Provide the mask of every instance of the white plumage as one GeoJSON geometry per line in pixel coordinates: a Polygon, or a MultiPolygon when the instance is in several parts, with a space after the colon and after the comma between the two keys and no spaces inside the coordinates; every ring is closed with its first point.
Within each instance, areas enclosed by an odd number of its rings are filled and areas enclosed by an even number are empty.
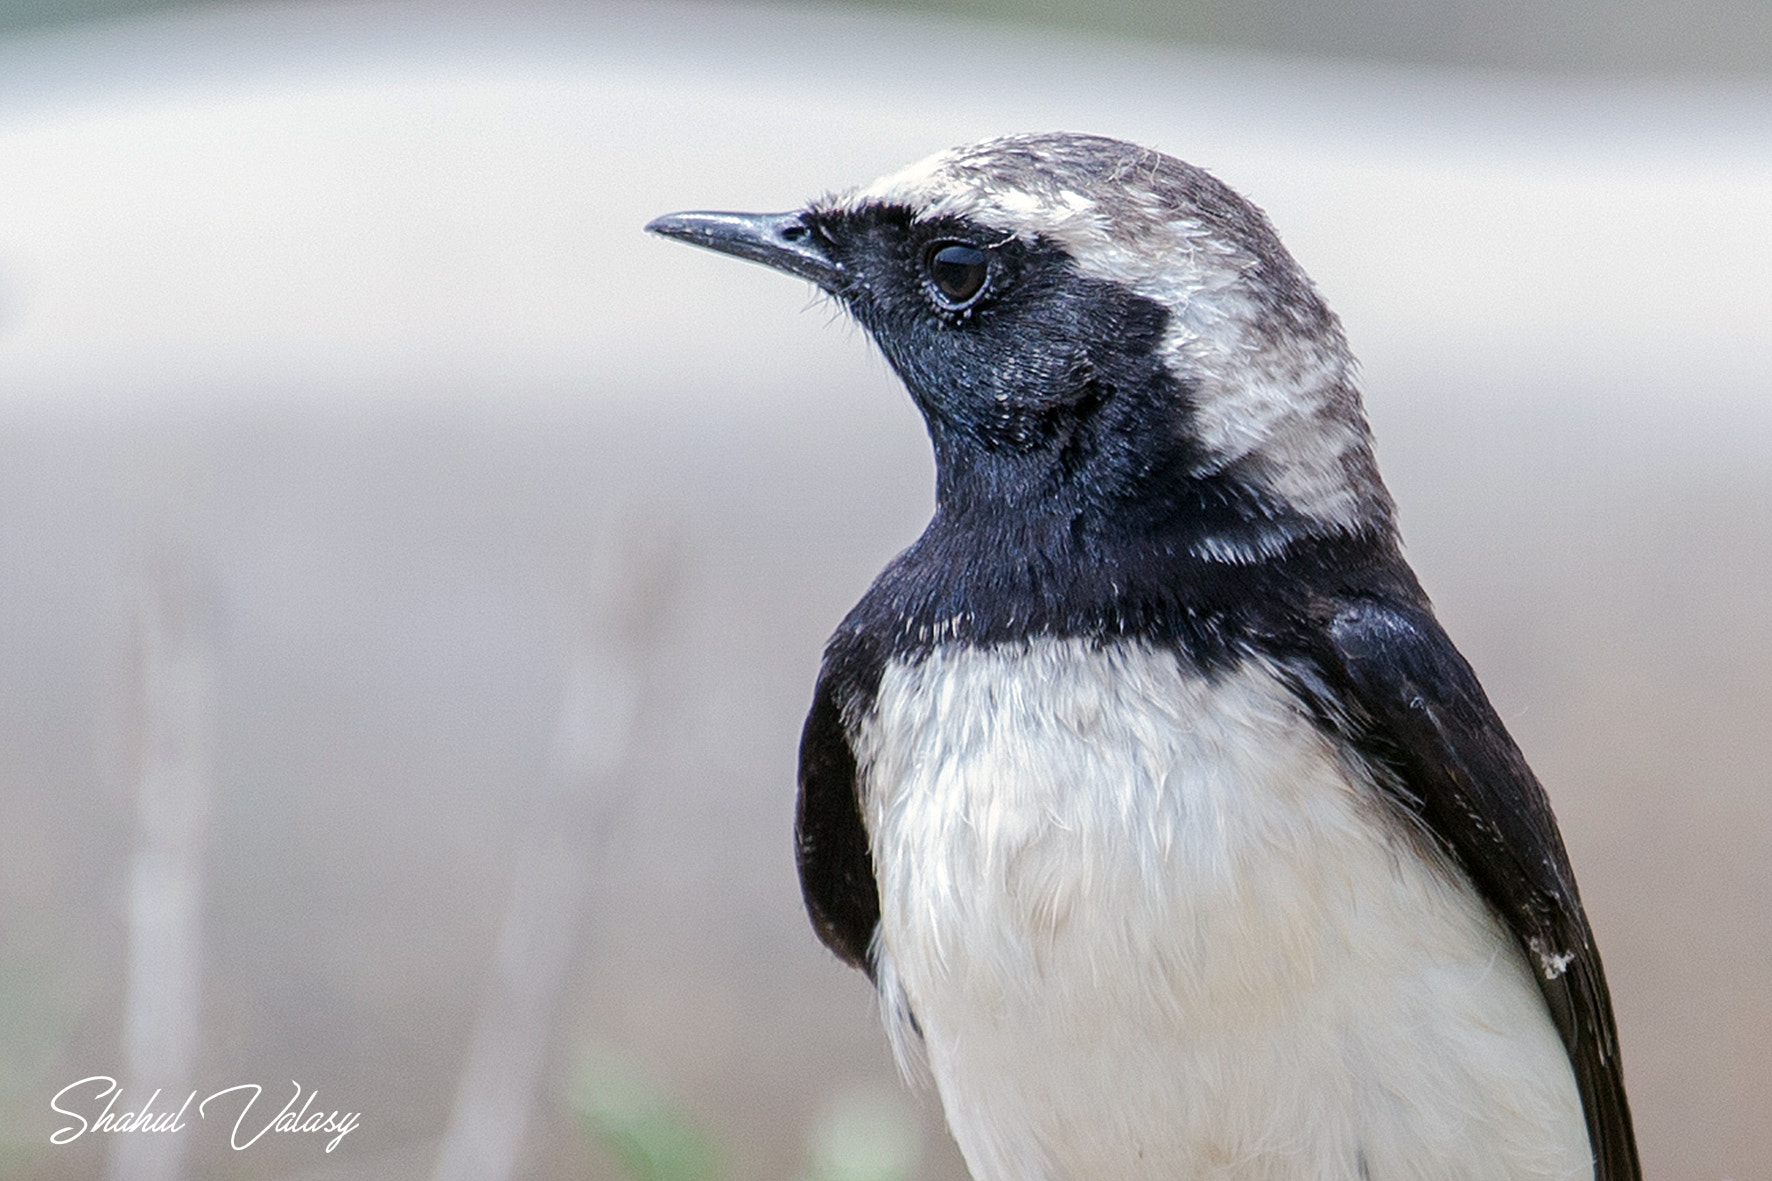
{"type": "MultiPolygon", "coordinates": [[[[1240,1181],[1490,1181],[1592,1177],[1581,1104],[1565,1052],[1516,941],[1418,833],[1405,830],[1367,777],[1309,719],[1273,669],[1253,660],[1213,678],[1186,670],[1173,653],[1140,644],[1041,639],[994,648],[948,648],[887,667],[875,705],[858,729],[863,798],[882,903],[876,966],[888,1005],[911,1011],[952,1129],[977,1181],[1164,1181],[1235,1176],[1240,1181]]],[[[919,1035],[895,1020],[902,1055],[915,1055],[919,1035]]]]}

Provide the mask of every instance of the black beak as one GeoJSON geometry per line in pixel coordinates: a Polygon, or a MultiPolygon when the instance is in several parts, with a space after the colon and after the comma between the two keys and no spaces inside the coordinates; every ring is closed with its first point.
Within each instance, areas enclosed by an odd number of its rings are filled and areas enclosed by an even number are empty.
{"type": "Polygon", "coordinates": [[[798,213],[754,214],[723,212],[684,212],[659,217],[645,226],[647,231],[764,264],[809,280],[828,292],[836,293],[842,284],[844,272],[841,263],[831,259],[821,247],[821,240],[798,213]]]}

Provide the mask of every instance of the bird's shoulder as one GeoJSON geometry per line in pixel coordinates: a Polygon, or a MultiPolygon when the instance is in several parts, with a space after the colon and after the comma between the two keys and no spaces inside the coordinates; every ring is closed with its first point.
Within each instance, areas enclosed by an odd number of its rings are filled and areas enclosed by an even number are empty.
{"type": "Polygon", "coordinates": [[[857,755],[851,732],[856,718],[868,708],[883,666],[876,648],[862,632],[841,629],[828,645],[800,741],[796,819],[796,861],[805,904],[819,939],[849,965],[874,974],[869,950],[880,915],[878,891],[859,791],[857,755]]]}

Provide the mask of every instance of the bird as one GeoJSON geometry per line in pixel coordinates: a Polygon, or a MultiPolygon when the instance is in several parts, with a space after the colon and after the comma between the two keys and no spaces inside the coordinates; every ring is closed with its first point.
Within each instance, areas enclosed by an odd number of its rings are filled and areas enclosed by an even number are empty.
{"type": "Polygon", "coordinates": [[[1206,171],[1148,147],[1079,133],[1005,135],[962,146],[786,213],[685,212],[654,219],[647,230],[807,279],[863,326],[922,413],[935,458],[935,509],[923,533],[886,567],[828,640],[800,741],[795,850],[805,905],[821,942],[871,979],[900,1065],[933,1082],[951,1132],[975,1181],[1350,1181],[1640,1178],[1608,984],[1548,797],[1406,563],[1342,325],[1258,208],[1206,171]]]}

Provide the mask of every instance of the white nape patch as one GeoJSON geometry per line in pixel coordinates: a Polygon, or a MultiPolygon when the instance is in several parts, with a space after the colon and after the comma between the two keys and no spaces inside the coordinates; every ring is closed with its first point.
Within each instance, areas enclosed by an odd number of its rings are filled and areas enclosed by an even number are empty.
{"type": "Polygon", "coordinates": [[[1084,175],[1066,136],[1008,136],[944,151],[829,202],[833,208],[854,210],[870,204],[896,204],[911,209],[918,221],[953,216],[1027,240],[1042,239],[1062,245],[1085,275],[1118,283],[1171,309],[1171,321],[1161,349],[1171,370],[1194,391],[1194,428],[1214,470],[1238,463],[1289,508],[1339,530],[1356,530],[1389,513],[1372,461],[1370,436],[1358,404],[1352,358],[1336,321],[1320,332],[1298,330],[1266,310],[1253,289],[1258,259],[1236,234],[1158,183],[1160,154],[1124,144],[1124,156],[1084,175]],[[1017,167],[1002,167],[1012,153],[1017,167]]]}
{"type": "MultiPolygon", "coordinates": [[[[1424,855],[1366,778],[1314,726],[1271,667],[1254,660],[1212,679],[1184,669],[1174,654],[1144,646],[1044,639],[989,649],[943,648],[918,662],[889,664],[857,743],[883,917],[876,941],[882,1000],[894,1014],[914,1013],[951,1128],[977,1181],[1170,1181],[1181,1176],[1316,1180],[1591,1178],[1591,1160],[1574,1076],[1524,955],[1463,879],[1424,855]]],[[[916,1040],[897,1015],[899,1045],[916,1040]]]]}

